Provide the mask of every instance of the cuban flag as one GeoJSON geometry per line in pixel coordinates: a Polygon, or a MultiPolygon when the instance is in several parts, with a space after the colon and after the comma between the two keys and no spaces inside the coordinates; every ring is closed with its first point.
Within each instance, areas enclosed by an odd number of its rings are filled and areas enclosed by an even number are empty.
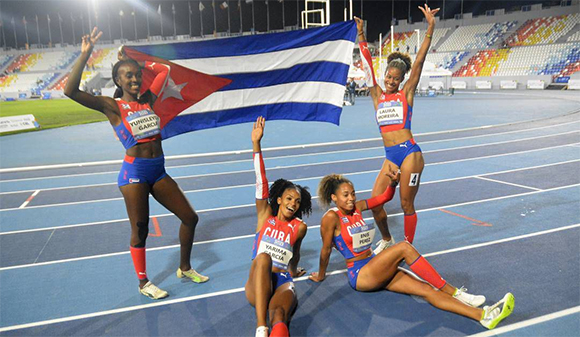
{"type": "Polygon", "coordinates": [[[171,96],[162,106],[158,106],[163,97],[158,98],[153,109],[158,114],[171,116],[162,130],[162,138],[168,138],[185,132],[255,121],[258,116],[263,116],[268,120],[318,121],[339,124],[348,70],[352,62],[352,55],[356,33],[355,21],[348,21],[317,28],[279,33],[247,36],[192,42],[125,47],[127,55],[139,61],[151,60],[168,64],[172,67],[170,72],[171,96]],[[204,92],[202,96],[183,104],[187,97],[196,92],[204,92]],[[182,75],[183,71],[191,71],[197,78],[182,75]],[[179,72],[180,80],[173,76],[179,72]]]}

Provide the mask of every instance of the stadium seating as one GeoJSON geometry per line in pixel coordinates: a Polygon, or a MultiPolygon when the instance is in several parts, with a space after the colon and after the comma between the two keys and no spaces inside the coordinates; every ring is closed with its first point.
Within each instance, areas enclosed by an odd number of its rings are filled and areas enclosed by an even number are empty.
{"type": "Polygon", "coordinates": [[[569,42],[580,41],[580,28],[577,27],[576,29],[577,29],[576,33],[575,33],[567,38],[568,43],[569,42]]]}
{"type": "MultiPolygon", "coordinates": [[[[394,50],[398,50],[403,52],[407,52],[407,46],[410,54],[414,54],[416,52],[417,42],[417,34],[413,31],[414,32],[396,33],[394,35],[394,42],[393,44],[394,50]]],[[[450,28],[436,28],[433,34],[431,46],[435,46],[439,41],[442,38],[446,35],[450,28]]],[[[388,55],[391,51],[391,40],[390,35],[388,35],[382,46],[382,51],[383,55],[388,55]]],[[[420,35],[420,41],[423,42],[426,32],[425,30],[421,30],[420,35]]]]}
{"type": "Polygon", "coordinates": [[[508,22],[493,23],[469,26],[458,27],[437,50],[438,52],[447,51],[459,51],[488,48],[498,41],[506,32],[515,27],[517,21],[506,21],[508,22]]]}
{"type": "Polygon", "coordinates": [[[576,13],[575,14],[537,18],[526,21],[517,31],[506,40],[507,46],[518,46],[542,44],[553,43],[566,34],[575,26],[580,22],[580,14],[576,13]]]}

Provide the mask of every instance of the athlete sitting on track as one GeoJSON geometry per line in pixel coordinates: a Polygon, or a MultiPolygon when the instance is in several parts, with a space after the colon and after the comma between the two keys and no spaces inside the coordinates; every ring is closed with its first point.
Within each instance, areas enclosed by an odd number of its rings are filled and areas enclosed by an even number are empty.
{"type": "MultiPolygon", "coordinates": [[[[376,196],[383,192],[390,183],[389,177],[386,173],[400,170],[401,174],[400,194],[401,204],[404,214],[404,233],[406,241],[413,243],[417,221],[414,205],[414,201],[419,188],[421,174],[424,167],[424,160],[419,146],[415,143],[411,130],[411,122],[415,91],[419,82],[424,62],[430,46],[435,24],[435,15],[440,9],[431,10],[425,3],[425,8],[419,7],[425,16],[428,26],[425,38],[418,52],[414,64],[409,55],[398,52],[391,53],[388,57],[388,63],[384,81],[385,91],[376,83],[371,57],[363,30],[363,20],[356,18],[360,51],[367,85],[372,98],[376,114],[376,120],[379,126],[385,150],[386,158],[374,184],[372,196],[376,196]],[[411,75],[401,90],[399,88],[410,69],[411,75]]],[[[373,209],[373,216],[382,236],[375,251],[375,255],[395,242],[389,231],[387,221],[387,214],[381,205],[373,209]]]]}
{"type": "Polygon", "coordinates": [[[298,217],[311,213],[311,196],[307,189],[283,179],[276,180],[268,191],[268,183],[266,178],[260,143],[264,132],[265,121],[264,117],[259,117],[254,125],[251,137],[253,145],[254,159],[254,165],[256,176],[256,208],[258,220],[253,250],[253,259],[248,280],[245,286],[245,291],[248,302],[255,307],[257,320],[256,336],[268,336],[267,313],[269,314],[272,330],[270,336],[289,336],[288,324],[297,304],[293,277],[298,277],[306,273],[297,267],[300,257],[300,249],[301,243],[307,232],[307,225],[298,217]]]}
{"type": "MultiPolygon", "coordinates": [[[[375,255],[371,249],[374,235],[374,226],[367,225],[362,217],[361,212],[381,205],[389,199],[388,191],[371,199],[357,201],[352,182],[340,175],[331,174],[324,177],[319,184],[318,190],[319,202],[326,209],[333,201],[336,206],[327,211],[321,221],[321,233],[323,244],[320,254],[319,271],[311,274],[310,279],[316,282],[321,282],[325,279],[326,271],[333,245],[341,252],[345,259],[348,269],[347,273],[351,287],[358,291],[373,291],[384,289],[395,292],[420,296],[435,307],[471,318],[478,321],[488,329],[493,329],[501,320],[510,315],[514,307],[514,296],[508,292],[502,300],[491,306],[486,306],[482,309],[477,308],[485,302],[485,297],[468,294],[464,288],[458,289],[447,283],[427,261],[415,249],[409,242],[403,241],[388,248],[375,255]],[[413,272],[428,283],[422,282],[402,271],[398,267],[403,260],[413,272]]],[[[397,176],[391,175],[391,180],[397,181],[397,176]]]]}
{"type": "Polygon", "coordinates": [[[139,282],[139,293],[154,299],[166,298],[169,293],[160,289],[148,280],[146,272],[145,244],[148,235],[149,209],[149,193],[153,196],[158,202],[172,212],[182,221],[179,233],[181,247],[180,264],[177,270],[177,278],[186,277],[197,283],[206,282],[209,278],[199,274],[190,266],[190,259],[195,230],[198,221],[198,217],[183,192],[172,178],[166,173],[160,135],[159,118],[151,108],[164,89],[170,70],[168,65],[148,62],[141,65],[120,52],[119,57],[120,61],[114,65],[112,77],[117,87],[115,99],[103,96],[94,96],[79,90],[82,72],[92,52],[94,45],[102,35],[95,26],[90,35],[86,35],[82,38],[81,55],[71,72],[64,92],[66,96],[87,107],[102,112],[106,116],[126,150],[126,155],[118,177],[118,184],[125,201],[131,227],[130,251],[139,282]],[[154,80],[146,93],[139,95],[142,81],[142,70],[143,66],[156,75],[154,80]]]}

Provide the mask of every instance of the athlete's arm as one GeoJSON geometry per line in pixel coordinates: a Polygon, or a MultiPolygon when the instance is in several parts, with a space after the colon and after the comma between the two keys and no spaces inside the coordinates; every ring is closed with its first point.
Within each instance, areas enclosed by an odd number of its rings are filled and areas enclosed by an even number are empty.
{"type": "Polygon", "coordinates": [[[376,109],[378,102],[382,89],[377,84],[374,71],[372,64],[372,59],[367,43],[365,35],[363,29],[363,20],[355,16],[355,22],[356,20],[358,34],[360,55],[364,73],[365,73],[365,82],[368,88],[376,109]]]}
{"type": "Polygon", "coordinates": [[[400,178],[400,172],[396,171],[387,171],[386,174],[390,179],[391,183],[383,193],[369,199],[364,200],[360,200],[356,202],[356,206],[359,210],[363,211],[377,207],[382,205],[390,201],[393,197],[400,178]]]}
{"type": "Polygon", "coordinates": [[[152,96],[150,103],[151,106],[153,106],[158,97],[161,95],[169,80],[170,66],[165,64],[146,61],[144,67],[147,71],[152,71],[155,75],[155,77],[148,89],[151,92],[152,96]]]}
{"type": "Polygon", "coordinates": [[[268,181],[267,181],[261,149],[261,138],[262,140],[265,124],[265,117],[259,116],[253,126],[253,130],[251,136],[253,147],[253,157],[256,180],[256,210],[258,218],[257,231],[260,230],[264,222],[272,213],[271,207],[268,203],[269,191],[268,181]]]}
{"type": "Polygon", "coordinates": [[[309,279],[316,282],[320,282],[324,281],[326,274],[326,270],[328,266],[329,260],[332,250],[332,242],[337,224],[339,223],[339,219],[337,214],[333,211],[328,211],[323,217],[321,221],[321,227],[320,227],[323,244],[320,252],[319,265],[319,271],[311,273],[309,279]]]}
{"type": "Polygon", "coordinates": [[[96,26],[90,34],[82,37],[81,53],[70,74],[69,75],[64,91],[65,95],[78,103],[91,109],[99,111],[103,113],[111,120],[112,124],[117,124],[110,118],[115,118],[112,116],[118,116],[114,112],[119,110],[112,98],[103,96],[94,96],[79,89],[82,73],[91,54],[95,44],[101,36],[103,32],[97,32],[96,26]]]}
{"type": "Polygon", "coordinates": [[[293,247],[293,256],[289,263],[289,272],[293,278],[302,276],[306,272],[302,269],[298,268],[298,264],[300,260],[300,252],[301,244],[307,232],[307,226],[303,221],[298,228],[298,236],[296,241],[293,247]]]}
{"type": "Polygon", "coordinates": [[[432,36],[434,32],[435,24],[435,19],[434,15],[439,11],[439,8],[432,10],[425,4],[425,8],[418,6],[425,16],[428,26],[425,38],[417,54],[416,60],[414,62],[412,67],[410,76],[403,88],[409,105],[413,107],[413,100],[415,91],[420,79],[422,70],[426,57],[428,51],[431,44],[432,36]]]}

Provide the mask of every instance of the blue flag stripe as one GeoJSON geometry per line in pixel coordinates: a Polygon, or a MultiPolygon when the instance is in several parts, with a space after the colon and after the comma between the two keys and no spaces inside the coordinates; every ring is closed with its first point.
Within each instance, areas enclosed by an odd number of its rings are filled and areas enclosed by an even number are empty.
{"type": "Polygon", "coordinates": [[[231,79],[233,82],[219,91],[225,91],[242,89],[263,87],[282,84],[307,81],[312,81],[329,82],[344,85],[346,84],[346,74],[348,73],[349,65],[331,62],[313,62],[315,63],[302,64],[286,69],[280,69],[271,71],[256,73],[250,73],[223,75],[220,77],[231,79]]]}
{"type": "Polygon", "coordinates": [[[254,122],[258,116],[263,116],[268,120],[288,120],[329,122],[338,125],[342,108],[330,104],[322,103],[303,103],[292,102],[286,103],[272,104],[212,112],[191,114],[180,116],[171,121],[162,131],[162,138],[168,138],[186,132],[240,123],[254,122]]]}
{"type": "Polygon", "coordinates": [[[135,46],[130,47],[138,51],[168,60],[207,58],[258,54],[316,45],[328,41],[343,40],[354,41],[356,37],[355,21],[347,21],[324,27],[304,30],[300,30],[288,32],[237,37],[233,38],[170,44],[135,46]]]}

